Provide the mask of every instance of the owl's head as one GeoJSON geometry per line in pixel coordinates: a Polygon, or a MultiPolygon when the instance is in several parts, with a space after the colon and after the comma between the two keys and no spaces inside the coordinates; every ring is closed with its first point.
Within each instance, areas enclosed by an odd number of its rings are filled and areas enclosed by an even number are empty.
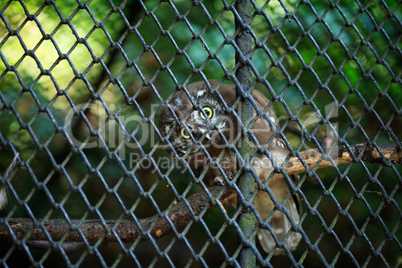
{"type": "Polygon", "coordinates": [[[174,94],[168,104],[163,107],[160,118],[159,129],[162,136],[167,138],[176,152],[180,155],[184,155],[185,153],[194,154],[201,151],[202,147],[207,148],[213,144],[215,149],[221,137],[227,128],[227,118],[224,106],[217,93],[211,92],[203,82],[201,83],[195,83],[187,86],[187,91],[179,91],[174,94]]]}

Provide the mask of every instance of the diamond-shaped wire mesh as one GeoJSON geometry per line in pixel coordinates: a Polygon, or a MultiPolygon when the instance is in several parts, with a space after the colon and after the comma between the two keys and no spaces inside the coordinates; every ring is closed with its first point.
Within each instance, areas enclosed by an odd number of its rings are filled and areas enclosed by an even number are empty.
{"type": "MultiPolygon", "coordinates": [[[[294,252],[285,248],[285,254],[266,253],[259,243],[247,245],[237,222],[242,210],[220,203],[203,179],[205,175],[194,172],[181,154],[173,152],[173,158],[165,149],[173,146],[157,127],[161,110],[173,101],[174,92],[187,92],[190,83],[215,79],[219,85],[239,83],[235,72],[246,64],[252,71],[252,86],[268,98],[264,113],[273,108],[277,115],[276,137],[281,138],[294,156],[307,149],[329,152],[340,146],[363,144],[380,151],[383,145],[393,145],[393,154],[401,150],[402,106],[401,66],[402,56],[402,6],[400,1],[357,0],[333,1],[253,1],[249,26],[244,26],[251,36],[252,50],[241,62],[235,62],[235,53],[242,54],[235,40],[241,33],[234,25],[239,16],[235,1],[131,1],[123,0],[2,1],[0,12],[0,185],[7,191],[8,203],[1,211],[0,257],[2,266],[134,266],[189,266],[194,267],[239,266],[240,251],[250,246],[259,266],[284,267],[294,265],[313,267],[350,265],[368,267],[396,267],[402,263],[402,222],[401,166],[381,156],[377,163],[367,163],[362,153],[350,162],[318,169],[318,165],[300,174],[300,181],[290,188],[292,193],[299,195],[302,211],[292,230],[302,237],[294,252]],[[185,211],[188,218],[178,219],[185,211]]],[[[256,230],[268,228],[257,212],[257,224],[253,236],[256,241],[256,230]]],[[[290,194],[275,208],[281,212],[290,194]]],[[[269,191],[268,187],[258,183],[257,191],[269,191]]],[[[235,114],[239,98],[233,107],[225,107],[235,114]]],[[[237,151],[234,144],[227,144],[226,150],[237,151]]]]}

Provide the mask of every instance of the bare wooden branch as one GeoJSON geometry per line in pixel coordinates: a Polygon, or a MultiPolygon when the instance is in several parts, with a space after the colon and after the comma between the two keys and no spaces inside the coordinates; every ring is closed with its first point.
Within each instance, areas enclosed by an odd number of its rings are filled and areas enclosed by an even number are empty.
{"type": "Polygon", "coordinates": [[[0,221],[0,242],[12,242],[14,237],[20,240],[26,238],[29,240],[49,240],[42,228],[45,228],[53,241],[59,241],[64,238],[64,242],[82,242],[86,240],[88,243],[93,244],[97,242],[99,238],[103,237],[103,241],[108,242],[118,242],[118,236],[121,241],[126,243],[135,241],[137,239],[144,241],[148,240],[152,237],[157,238],[161,237],[166,234],[172,232],[174,228],[180,228],[185,226],[193,217],[193,215],[199,215],[205,209],[205,213],[209,212],[217,205],[216,203],[227,198],[234,190],[227,187],[217,186],[208,188],[209,195],[216,201],[212,202],[205,191],[199,192],[187,198],[187,203],[191,209],[186,204],[186,202],[181,201],[174,205],[168,214],[165,217],[157,215],[144,219],[139,220],[139,225],[131,220],[123,220],[116,225],[116,220],[109,220],[105,221],[107,226],[104,226],[100,220],[89,220],[82,222],[79,220],[71,220],[71,226],[66,220],[60,219],[54,219],[48,220],[43,223],[43,227],[35,226],[32,220],[28,218],[12,218],[7,220],[7,226],[4,219],[0,221]],[[114,229],[116,236],[110,231],[114,229]],[[13,235],[9,233],[11,228],[13,235]],[[80,232],[74,231],[79,229],[80,232]]]}
{"type": "MultiPolygon", "coordinates": [[[[104,242],[115,242],[119,239],[123,242],[132,242],[138,239],[142,241],[149,240],[151,237],[158,238],[184,226],[192,219],[194,215],[199,215],[205,208],[205,213],[211,211],[217,204],[230,196],[235,192],[231,187],[215,186],[208,188],[209,195],[214,199],[211,200],[207,193],[203,191],[195,194],[187,198],[186,201],[181,201],[174,205],[167,215],[157,215],[144,219],[139,220],[137,225],[136,221],[126,220],[122,221],[117,224],[114,220],[105,221],[106,225],[105,227],[100,220],[89,220],[82,222],[78,220],[72,220],[70,225],[66,220],[58,219],[46,220],[41,226],[35,226],[31,219],[16,218],[8,219],[0,219],[0,242],[12,242],[16,239],[39,240],[48,240],[47,233],[54,241],[59,241],[63,238],[65,242],[80,242],[87,241],[92,244],[96,242],[102,237],[104,242]],[[46,228],[47,234],[42,230],[42,228],[46,228]]],[[[349,163],[360,159],[365,162],[374,163],[382,163],[387,164],[387,161],[398,164],[402,164],[402,152],[397,150],[395,146],[389,146],[377,145],[381,152],[375,148],[364,145],[356,145],[350,146],[350,150],[345,146],[335,147],[330,155],[322,154],[315,150],[310,150],[299,153],[308,169],[317,169],[343,163],[349,163]]],[[[305,171],[305,167],[298,157],[291,157],[288,162],[285,169],[288,174],[297,174],[305,171]]]]}
{"type": "MultiPolygon", "coordinates": [[[[379,152],[376,148],[361,144],[356,145],[351,145],[350,150],[345,146],[340,146],[334,147],[330,154],[322,154],[317,149],[307,150],[300,153],[301,157],[311,171],[313,168],[318,169],[331,166],[335,163],[335,165],[353,162],[356,159],[360,159],[364,162],[371,163],[385,163],[388,161],[398,164],[402,164],[402,151],[398,151],[394,145],[377,145],[381,152],[379,152]],[[381,154],[383,155],[384,159],[382,158],[381,154]]],[[[298,157],[291,157],[288,162],[285,168],[288,174],[297,174],[305,172],[305,167],[298,157]]]]}

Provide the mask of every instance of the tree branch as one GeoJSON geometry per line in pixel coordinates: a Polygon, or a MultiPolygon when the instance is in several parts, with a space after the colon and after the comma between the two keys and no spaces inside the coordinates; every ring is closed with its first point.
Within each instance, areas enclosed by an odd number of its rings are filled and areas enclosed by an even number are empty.
{"type": "Polygon", "coordinates": [[[118,238],[125,243],[134,242],[137,238],[141,241],[149,240],[151,237],[158,238],[168,233],[172,232],[174,228],[179,228],[184,227],[195,215],[199,215],[205,208],[205,213],[210,212],[217,204],[216,202],[227,198],[234,190],[230,188],[222,186],[216,186],[208,188],[209,195],[218,201],[212,202],[205,191],[199,192],[174,205],[170,211],[166,216],[155,215],[148,218],[139,220],[137,225],[136,221],[128,220],[124,220],[118,223],[116,228],[116,220],[106,220],[104,225],[101,220],[88,220],[83,222],[79,220],[70,220],[71,224],[62,219],[53,219],[43,222],[38,221],[37,227],[30,218],[22,218],[0,219],[0,242],[12,242],[14,237],[20,240],[28,236],[28,240],[48,240],[47,234],[42,230],[45,229],[53,241],[58,241],[65,237],[64,242],[81,242],[86,241],[92,244],[96,243],[100,237],[104,236],[103,241],[108,242],[117,242],[118,238]],[[116,235],[111,234],[113,229],[116,235]],[[9,232],[11,228],[13,235],[9,232]],[[79,229],[80,232],[74,231],[79,229]]]}
{"type": "MultiPolygon", "coordinates": [[[[0,219],[0,242],[12,242],[16,239],[39,240],[49,240],[48,235],[54,241],[59,241],[64,238],[64,242],[81,242],[86,241],[92,244],[97,242],[102,236],[104,242],[115,242],[120,241],[126,243],[132,242],[136,240],[145,241],[151,238],[158,238],[186,225],[194,216],[203,212],[208,213],[216,206],[235,192],[233,188],[221,186],[208,187],[208,193],[204,191],[196,193],[174,205],[167,215],[155,215],[137,222],[130,220],[124,220],[118,223],[114,220],[100,221],[102,220],[89,220],[82,222],[78,220],[70,220],[71,224],[62,219],[56,219],[48,220],[42,223],[38,220],[35,226],[33,219],[22,218],[0,219]]],[[[284,170],[290,175],[305,172],[306,168],[310,169],[317,169],[338,164],[361,161],[371,163],[382,163],[386,165],[390,163],[402,164],[402,152],[394,146],[385,145],[377,145],[378,149],[365,145],[353,145],[348,147],[344,146],[335,147],[330,155],[322,154],[316,150],[309,150],[299,153],[304,163],[297,157],[291,157],[284,170]]]]}
{"type": "MultiPolygon", "coordinates": [[[[364,162],[371,163],[382,163],[388,165],[387,161],[398,164],[402,164],[402,151],[398,150],[395,145],[376,145],[380,151],[373,147],[363,144],[357,144],[359,145],[344,146],[338,146],[334,147],[330,154],[322,154],[317,149],[307,150],[300,153],[300,156],[308,167],[311,170],[315,168],[317,169],[332,166],[334,162],[336,165],[341,164],[360,161],[359,159],[364,162]]],[[[298,157],[291,157],[288,162],[285,168],[286,172],[290,175],[305,172],[305,166],[298,157]]]]}

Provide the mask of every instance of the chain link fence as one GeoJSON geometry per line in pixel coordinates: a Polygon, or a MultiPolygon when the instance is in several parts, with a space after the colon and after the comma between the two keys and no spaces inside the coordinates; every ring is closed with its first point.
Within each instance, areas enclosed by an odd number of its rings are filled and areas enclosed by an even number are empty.
{"type": "Polygon", "coordinates": [[[402,263],[402,218],[401,169],[402,89],[401,83],[402,41],[402,2],[389,0],[299,1],[153,1],[116,0],[16,1],[1,1],[0,18],[0,200],[3,207],[0,213],[0,260],[3,267],[79,266],[84,267],[205,267],[254,265],[273,267],[306,266],[396,267],[402,263]],[[197,103],[198,92],[214,93],[218,104],[238,125],[237,138],[227,141],[218,121],[211,126],[226,143],[217,161],[204,145],[209,138],[207,132],[197,137],[189,122],[194,111],[211,124],[213,110],[203,109],[208,97],[197,103]],[[201,147],[210,162],[205,169],[196,170],[189,164],[190,150],[179,151],[175,145],[174,130],[158,128],[164,108],[170,111],[174,129],[181,126],[181,137],[201,147]],[[252,204],[262,191],[275,206],[267,217],[252,204]],[[255,167],[249,164],[260,156],[269,159],[267,181],[260,181],[255,167]],[[282,213],[290,224],[283,239],[271,227],[278,213],[282,213]],[[219,161],[226,152],[234,153],[238,171],[230,175],[219,161]],[[260,140],[251,129],[263,119],[270,131],[266,141],[256,149],[260,140]],[[268,250],[258,242],[259,230],[269,230],[275,244],[268,250]],[[273,191],[277,174],[282,173],[285,196],[282,201],[273,191]],[[278,140],[278,150],[290,150],[285,161],[278,162],[273,147],[278,140]],[[239,142],[251,139],[251,159],[246,159],[239,142]],[[301,210],[298,217],[293,217],[290,204],[293,197],[301,210]],[[233,101],[230,105],[221,90],[232,87],[233,101]],[[179,92],[191,103],[188,109],[180,108],[179,92]],[[250,89],[261,92],[267,99],[262,106],[250,89]],[[215,166],[220,178],[208,178],[208,168],[215,166]],[[192,93],[192,83],[203,80],[202,90],[192,93]],[[300,240],[293,249],[286,243],[293,235],[300,240]],[[234,194],[238,194],[237,206],[228,205],[234,194]],[[303,170],[290,171],[299,164],[303,170]]]}

